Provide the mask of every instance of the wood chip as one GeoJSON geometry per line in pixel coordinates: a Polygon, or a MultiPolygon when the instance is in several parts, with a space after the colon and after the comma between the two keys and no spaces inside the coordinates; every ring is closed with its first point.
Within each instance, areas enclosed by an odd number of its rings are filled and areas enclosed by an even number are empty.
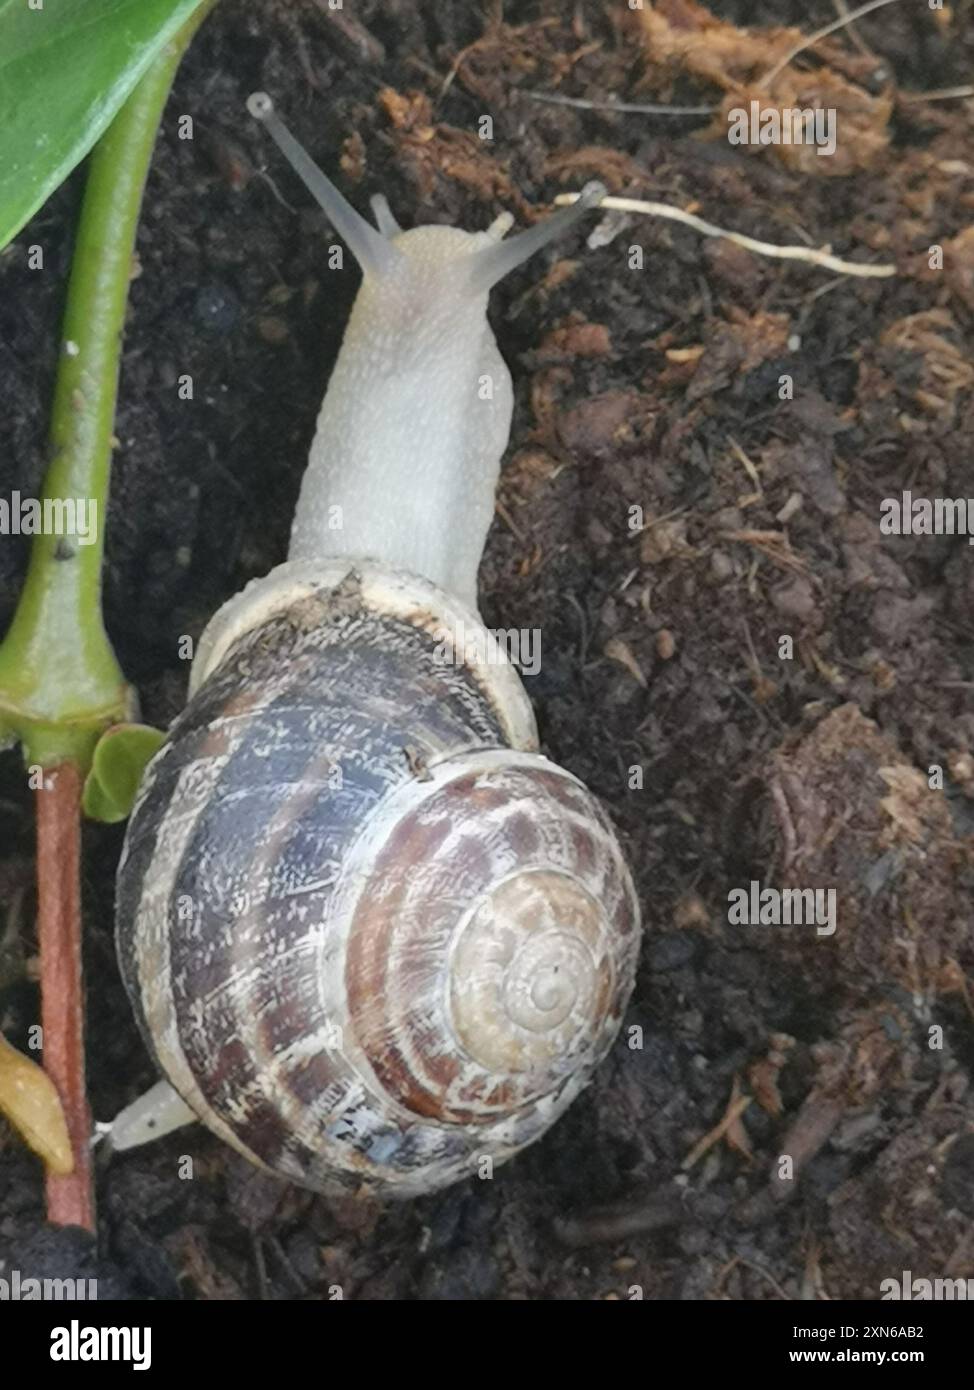
{"type": "Polygon", "coordinates": [[[612,637],[605,644],[603,651],[604,655],[617,662],[628,670],[643,688],[648,688],[648,682],[642,670],[628,645],[621,638],[612,637]]]}

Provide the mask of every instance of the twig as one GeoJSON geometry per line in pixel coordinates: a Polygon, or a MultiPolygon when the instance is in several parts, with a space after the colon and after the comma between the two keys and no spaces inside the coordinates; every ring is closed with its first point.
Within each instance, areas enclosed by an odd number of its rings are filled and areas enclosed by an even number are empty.
{"type": "Polygon", "coordinates": [[[619,102],[611,98],[603,101],[569,97],[562,95],[517,89],[521,95],[531,100],[544,103],[562,105],[579,109],[615,111],[619,112],[674,116],[712,115],[720,108],[712,106],[697,106],[685,107],[651,104],[638,104],[619,102]]]}
{"type": "Polygon", "coordinates": [[[742,465],[760,495],[764,495],[759,473],[754,463],[745,452],[737,440],[732,436],[728,435],[728,441],[735,456],[742,465]]]}
{"type": "Polygon", "coordinates": [[[869,2],[846,14],[804,39],[790,51],[759,80],[758,87],[767,87],[780,72],[793,61],[793,59],[823,38],[843,28],[872,11],[894,2],[894,0],[869,0],[869,2]]]}
{"type": "Polygon", "coordinates": [[[845,19],[849,24],[850,37],[860,52],[866,57],[875,61],[877,56],[867,45],[859,33],[854,23],[849,22],[849,10],[846,0],[833,0],[834,7],[838,15],[845,19]]]}
{"type": "Polygon", "coordinates": [[[687,1191],[670,1184],[663,1192],[636,1204],[619,1204],[591,1209],[576,1215],[558,1216],[553,1221],[554,1232],[562,1243],[573,1248],[581,1248],[598,1243],[618,1242],[640,1235],[665,1229],[694,1219],[692,1209],[686,1205],[687,1191]]]}
{"type": "MultiPolygon", "coordinates": [[[[688,225],[704,235],[725,238],[758,254],[769,257],[802,261],[853,276],[883,278],[896,275],[896,266],[891,264],[870,265],[847,261],[821,250],[791,245],[780,246],[760,241],[743,234],[723,229],[679,208],[663,203],[606,195],[598,205],[601,209],[627,211],[673,220],[688,225]]],[[[579,198],[579,194],[559,194],[554,201],[559,205],[574,203],[579,198]]]]}
{"type": "Polygon", "coordinates": [[[84,1018],[81,952],[80,855],[80,809],[81,775],[77,766],[69,762],[45,771],[42,785],[36,793],[38,911],[37,920],[42,988],[43,1067],[59,1092],[74,1156],[74,1170],[62,1176],[48,1172],[46,1183],[48,1220],[54,1224],[79,1226],[95,1232],[95,1211],[90,1143],[91,1119],[86,1093],[84,1055],[84,1018]]]}
{"type": "Polygon", "coordinates": [[[741,1266],[750,1270],[761,1277],[775,1289],[782,1301],[792,1301],[780,1284],[771,1274],[762,1267],[740,1256],[735,1255],[724,1265],[719,1274],[715,1290],[716,1295],[721,1295],[725,1281],[737,1266],[741,1266]]]}
{"type": "Polygon", "coordinates": [[[974,96],[974,85],[964,85],[951,88],[937,89],[926,92],[897,92],[897,99],[904,103],[927,101],[935,101],[958,98],[966,98],[974,96]]]}
{"type": "Polygon", "coordinates": [[[499,498],[495,498],[495,510],[508,527],[512,533],[519,541],[523,542],[525,538],[524,532],[519,528],[509,510],[503,502],[499,498]]]}
{"type": "Polygon", "coordinates": [[[746,1095],[740,1095],[731,1100],[720,1122],[704,1135],[693,1147],[680,1165],[683,1171],[689,1170],[720,1140],[735,1123],[749,1106],[753,1098],[746,1095]]]}
{"type": "Polygon", "coordinates": [[[323,0],[314,0],[315,7],[328,27],[329,36],[345,61],[357,62],[371,66],[380,65],[386,60],[386,50],[384,44],[372,34],[360,20],[351,15],[343,13],[340,8],[332,8],[323,0]]]}

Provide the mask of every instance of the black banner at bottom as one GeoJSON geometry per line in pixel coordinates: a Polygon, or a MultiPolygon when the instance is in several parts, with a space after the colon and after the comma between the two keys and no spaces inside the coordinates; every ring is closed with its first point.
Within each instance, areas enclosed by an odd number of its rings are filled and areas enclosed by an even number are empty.
{"type": "Polygon", "coordinates": [[[910,1370],[946,1369],[969,1352],[972,1320],[966,1302],[756,1302],[536,1304],[436,1303],[327,1302],[203,1303],[64,1302],[0,1300],[0,1321],[6,1352],[28,1372],[47,1366],[69,1381],[80,1372],[166,1376],[244,1373],[249,1381],[264,1374],[307,1374],[316,1364],[323,1378],[349,1377],[374,1379],[386,1361],[401,1371],[403,1356],[416,1357],[424,1347],[445,1356],[476,1345],[467,1336],[517,1335],[517,1379],[549,1378],[559,1358],[577,1372],[580,1355],[597,1358],[604,1373],[627,1354],[626,1336],[639,1339],[629,1345],[630,1367],[677,1364],[683,1372],[770,1369],[781,1373],[793,1367],[866,1366],[910,1370]],[[601,1333],[600,1342],[585,1343],[585,1328],[601,1333]]]}

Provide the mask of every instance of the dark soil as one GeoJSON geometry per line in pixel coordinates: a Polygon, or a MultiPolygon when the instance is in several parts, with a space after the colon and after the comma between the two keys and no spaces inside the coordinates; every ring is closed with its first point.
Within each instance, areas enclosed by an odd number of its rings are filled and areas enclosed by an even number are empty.
{"type": "MultiPolygon", "coordinates": [[[[524,223],[596,174],[616,193],[667,201],[768,242],[826,246],[850,260],[897,263],[896,278],[869,280],[759,257],[670,222],[634,217],[598,250],[577,233],[494,291],[491,318],[517,387],[515,421],[481,584],[488,624],[543,629],[543,669],[529,684],[547,753],[589,782],[620,827],[645,905],[645,952],[625,1031],[588,1091],[545,1139],[496,1175],[399,1208],[333,1203],[261,1177],[201,1129],[99,1164],[100,1247],[44,1227],[40,1165],[4,1130],[0,1135],[0,1260],[36,1275],[99,1272],[104,1295],[203,1298],[423,1298],[672,1298],[878,1297],[884,1277],[974,1277],[974,948],[971,901],[974,884],[974,552],[962,537],[880,535],[883,497],[973,497],[974,379],[974,102],[901,98],[970,81],[974,51],[970,0],[943,14],[900,3],[858,23],[870,59],[842,32],[792,66],[853,81],[866,114],[843,173],[729,145],[704,118],[624,115],[535,103],[526,91],[684,105],[716,103],[731,90],[645,40],[638,15],[602,0],[505,4],[503,28],[473,4],[356,0],[340,30],[323,4],[224,1],[189,54],[174,89],[148,186],[124,355],[105,582],[106,623],[148,720],[164,726],[182,706],[187,670],[176,650],[229,594],[282,559],[303,462],[359,277],[326,270],[331,231],[243,109],[250,90],[269,90],[300,138],[361,209],[382,189],[401,220],[483,228],[504,207],[524,223]],[[727,893],[752,882],[836,888],[838,930],[729,924],[727,893]],[[494,116],[493,144],[475,136],[484,112],[494,116]],[[181,1153],[195,1156],[194,1181],[176,1175],[181,1153]],[[181,113],[194,116],[195,139],[176,138],[181,113]],[[705,1143],[739,1096],[751,1102],[705,1143]],[[195,400],[177,398],[181,374],[193,375],[195,400]],[[629,269],[631,245],[644,247],[645,269],[629,269]],[[944,246],[944,270],[930,269],[930,246],[944,246]]],[[[39,486],[65,282],[83,173],[75,174],[0,259],[0,485],[33,494],[39,486]],[[45,246],[45,273],[26,270],[27,244],[45,246]]],[[[119,982],[112,935],[113,879],[122,830],[88,825],[84,876],[90,1089],[95,1117],[105,1121],[155,1079],[119,982]]],[[[2,760],[0,1026],[20,1046],[34,1020],[31,809],[15,754],[2,760]]],[[[734,24],[820,27],[836,17],[831,0],[728,0],[711,8],[734,24]]],[[[26,552],[10,539],[0,549],[0,619],[13,612],[26,552]]],[[[693,18],[691,0],[660,0],[659,13],[693,18]]]]}

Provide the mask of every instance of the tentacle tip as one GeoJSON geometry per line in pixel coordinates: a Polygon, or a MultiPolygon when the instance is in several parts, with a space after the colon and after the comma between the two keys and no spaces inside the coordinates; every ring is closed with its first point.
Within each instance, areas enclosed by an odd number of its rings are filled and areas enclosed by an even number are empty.
{"type": "Polygon", "coordinates": [[[264,120],[275,111],[271,97],[266,92],[256,91],[249,95],[246,102],[246,106],[250,115],[258,120],[264,120]]]}

